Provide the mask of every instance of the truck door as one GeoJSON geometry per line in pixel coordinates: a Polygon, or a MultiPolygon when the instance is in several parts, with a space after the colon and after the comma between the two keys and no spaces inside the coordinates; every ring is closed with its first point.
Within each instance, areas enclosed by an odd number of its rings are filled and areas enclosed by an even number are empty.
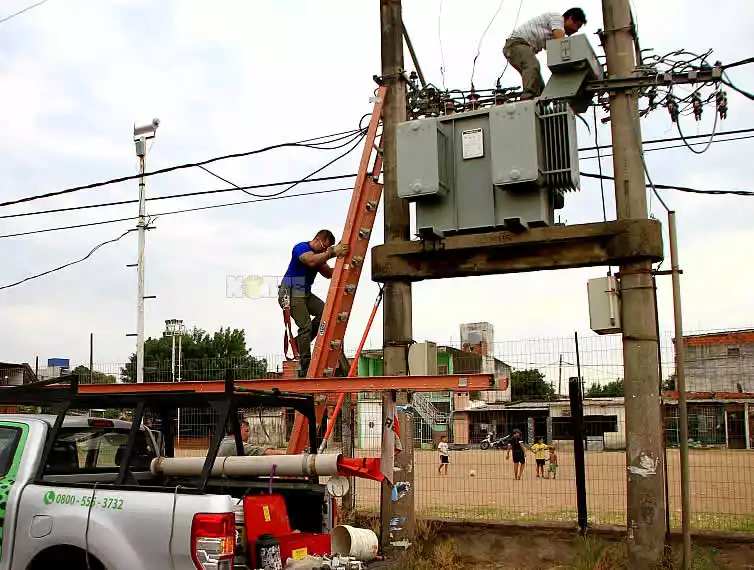
{"type": "Polygon", "coordinates": [[[2,560],[4,529],[5,518],[9,500],[9,496],[18,473],[19,466],[28,433],[28,425],[20,423],[4,421],[0,423],[0,560],[2,560]]]}

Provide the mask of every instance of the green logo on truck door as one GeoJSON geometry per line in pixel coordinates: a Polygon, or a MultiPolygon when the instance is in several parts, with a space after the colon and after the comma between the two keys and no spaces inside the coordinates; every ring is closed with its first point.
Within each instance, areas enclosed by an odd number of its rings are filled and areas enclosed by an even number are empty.
{"type": "Polygon", "coordinates": [[[51,490],[44,495],[44,496],[43,500],[45,504],[45,505],[49,505],[55,502],[55,492],[51,490]]]}

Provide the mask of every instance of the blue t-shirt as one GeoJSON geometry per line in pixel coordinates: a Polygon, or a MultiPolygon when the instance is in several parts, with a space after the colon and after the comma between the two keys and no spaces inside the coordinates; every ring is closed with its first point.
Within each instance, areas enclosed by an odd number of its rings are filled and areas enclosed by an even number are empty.
{"type": "Polygon", "coordinates": [[[290,262],[286,272],[281,283],[291,286],[292,288],[310,292],[313,283],[318,271],[316,268],[311,268],[303,264],[299,259],[301,255],[307,252],[314,251],[308,242],[302,242],[295,245],[292,250],[292,254],[290,262]]]}

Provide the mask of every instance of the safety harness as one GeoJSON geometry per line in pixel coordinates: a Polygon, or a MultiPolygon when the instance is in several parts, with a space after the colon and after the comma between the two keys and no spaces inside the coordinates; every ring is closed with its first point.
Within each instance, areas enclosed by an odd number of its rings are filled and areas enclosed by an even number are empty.
{"type": "Polygon", "coordinates": [[[291,325],[290,298],[289,294],[287,292],[283,294],[282,305],[285,331],[284,334],[284,354],[287,361],[296,360],[300,359],[295,338],[292,332],[291,325]],[[288,355],[288,349],[290,345],[293,357],[291,359],[288,355]]]}

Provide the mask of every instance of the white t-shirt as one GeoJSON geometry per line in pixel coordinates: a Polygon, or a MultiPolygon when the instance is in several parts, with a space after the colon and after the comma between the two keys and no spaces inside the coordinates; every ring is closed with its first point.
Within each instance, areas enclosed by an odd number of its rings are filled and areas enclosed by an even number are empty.
{"type": "Polygon", "coordinates": [[[535,54],[545,49],[546,41],[553,38],[553,32],[555,29],[564,30],[564,24],[562,14],[555,12],[548,12],[535,17],[521,25],[513,31],[510,37],[523,40],[531,46],[535,54]]]}
{"type": "Polygon", "coordinates": [[[448,444],[445,442],[441,442],[438,444],[438,448],[441,455],[448,455],[448,444]]]}

